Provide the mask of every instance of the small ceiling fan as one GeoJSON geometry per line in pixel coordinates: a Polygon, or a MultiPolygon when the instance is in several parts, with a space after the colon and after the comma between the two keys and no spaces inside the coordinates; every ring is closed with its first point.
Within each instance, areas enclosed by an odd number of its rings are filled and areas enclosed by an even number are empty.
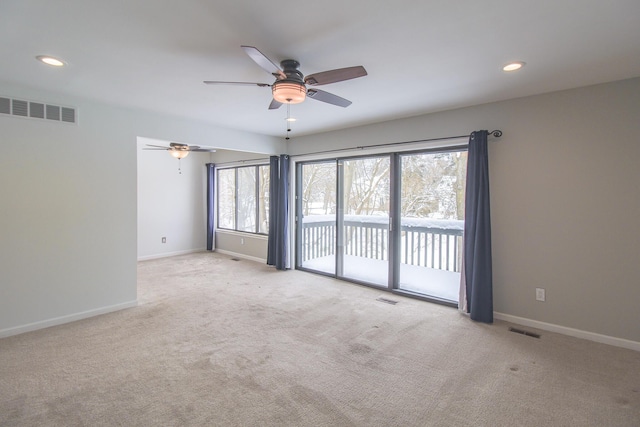
{"type": "Polygon", "coordinates": [[[148,148],[142,148],[145,150],[164,150],[169,151],[170,155],[178,159],[186,158],[190,152],[215,152],[216,150],[210,147],[202,147],[193,145],[189,145],[175,142],[170,142],[169,147],[157,145],[146,144],[148,148]]]}
{"type": "MultiPolygon", "coordinates": [[[[190,152],[215,152],[216,150],[210,147],[202,147],[193,145],[189,145],[175,142],[170,142],[169,147],[157,145],[146,144],[148,148],[143,148],[143,150],[164,150],[168,151],[170,155],[179,160],[180,160],[188,156],[190,152]]],[[[181,175],[181,169],[179,164],[179,172],[181,175]]]]}
{"type": "Polygon", "coordinates": [[[300,64],[297,60],[287,59],[280,62],[281,68],[253,46],[241,46],[245,53],[262,68],[276,78],[273,84],[263,83],[216,81],[203,81],[207,84],[255,85],[259,87],[271,87],[273,99],[268,109],[277,109],[283,104],[294,104],[302,102],[308,97],[323,102],[342,107],[348,107],[352,102],[346,99],[322,90],[306,87],[310,86],[316,86],[339,82],[365,76],[367,72],[362,65],[326,71],[304,76],[298,69],[300,64]]]}

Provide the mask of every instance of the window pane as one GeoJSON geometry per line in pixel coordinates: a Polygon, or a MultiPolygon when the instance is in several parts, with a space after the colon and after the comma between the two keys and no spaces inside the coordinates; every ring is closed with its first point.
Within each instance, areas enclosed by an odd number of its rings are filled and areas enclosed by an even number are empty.
{"type": "Polygon", "coordinates": [[[336,160],[327,162],[303,164],[300,170],[302,175],[301,180],[302,186],[297,190],[301,203],[301,210],[299,214],[302,220],[302,230],[300,234],[300,243],[301,247],[298,253],[299,258],[297,261],[302,267],[317,271],[335,274],[336,270],[336,225],[337,203],[336,199],[337,165],[336,160]]]}
{"type": "Polygon", "coordinates": [[[256,167],[243,167],[238,169],[238,199],[237,215],[238,221],[237,226],[237,230],[241,231],[256,232],[256,167]]]}
{"type": "Polygon", "coordinates": [[[405,290],[451,301],[458,301],[458,296],[462,256],[462,239],[464,224],[464,206],[467,151],[417,154],[401,156],[401,218],[400,271],[399,288],[405,290]]]}
{"type": "Polygon", "coordinates": [[[270,174],[270,166],[259,166],[259,206],[258,215],[259,233],[268,234],[269,221],[269,196],[270,174]]]}
{"type": "Polygon", "coordinates": [[[218,226],[220,228],[235,229],[235,169],[220,169],[218,172],[218,226]]]}
{"type": "MultiPolygon", "coordinates": [[[[390,181],[390,156],[370,158],[361,158],[343,161],[343,196],[344,200],[343,243],[343,269],[342,276],[362,281],[382,287],[387,287],[389,278],[388,265],[390,181]]],[[[337,271],[338,276],[342,273],[337,271]]]]}
{"type": "Polygon", "coordinates": [[[254,233],[268,234],[269,174],[270,169],[269,165],[261,165],[257,166],[233,167],[218,170],[218,177],[217,181],[218,189],[218,228],[254,233]]]}

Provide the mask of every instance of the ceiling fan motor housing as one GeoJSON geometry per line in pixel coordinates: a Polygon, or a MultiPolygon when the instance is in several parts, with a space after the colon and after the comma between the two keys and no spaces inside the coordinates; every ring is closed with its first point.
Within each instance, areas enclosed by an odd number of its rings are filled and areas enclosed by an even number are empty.
{"type": "Polygon", "coordinates": [[[298,61],[289,59],[281,61],[281,66],[286,77],[287,78],[278,80],[272,85],[272,93],[275,100],[282,103],[294,104],[303,102],[305,100],[307,91],[304,81],[304,76],[298,69],[300,65],[298,61]]]}

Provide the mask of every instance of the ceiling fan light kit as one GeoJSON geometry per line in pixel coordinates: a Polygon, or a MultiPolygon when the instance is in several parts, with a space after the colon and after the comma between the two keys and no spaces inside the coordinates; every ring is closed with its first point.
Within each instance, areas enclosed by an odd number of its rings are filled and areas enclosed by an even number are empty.
{"type": "Polygon", "coordinates": [[[182,159],[188,156],[189,152],[190,151],[185,150],[175,149],[176,148],[168,150],[170,154],[170,155],[177,159],[182,159]]]}
{"type": "Polygon", "coordinates": [[[305,85],[302,83],[284,80],[276,81],[272,86],[273,99],[281,103],[297,104],[302,102],[305,100],[307,91],[305,85]]]}

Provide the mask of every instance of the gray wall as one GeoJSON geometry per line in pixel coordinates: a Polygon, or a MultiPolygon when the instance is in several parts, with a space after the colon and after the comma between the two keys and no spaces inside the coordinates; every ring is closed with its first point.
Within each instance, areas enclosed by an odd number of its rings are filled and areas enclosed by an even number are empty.
{"type": "Polygon", "coordinates": [[[266,236],[256,235],[244,233],[238,233],[224,230],[220,230],[216,232],[215,240],[216,246],[216,251],[232,254],[239,254],[247,258],[262,262],[266,262],[267,248],[267,244],[268,240],[266,236]]]}
{"type": "Polygon", "coordinates": [[[489,104],[299,138],[289,145],[291,155],[330,149],[465,134],[478,129],[502,129],[503,138],[490,140],[490,162],[495,310],[504,314],[640,342],[640,263],[637,258],[640,251],[640,199],[638,191],[640,175],[640,78],[489,104]],[[547,302],[536,302],[535,287],[545,287],[547,302]]]}

